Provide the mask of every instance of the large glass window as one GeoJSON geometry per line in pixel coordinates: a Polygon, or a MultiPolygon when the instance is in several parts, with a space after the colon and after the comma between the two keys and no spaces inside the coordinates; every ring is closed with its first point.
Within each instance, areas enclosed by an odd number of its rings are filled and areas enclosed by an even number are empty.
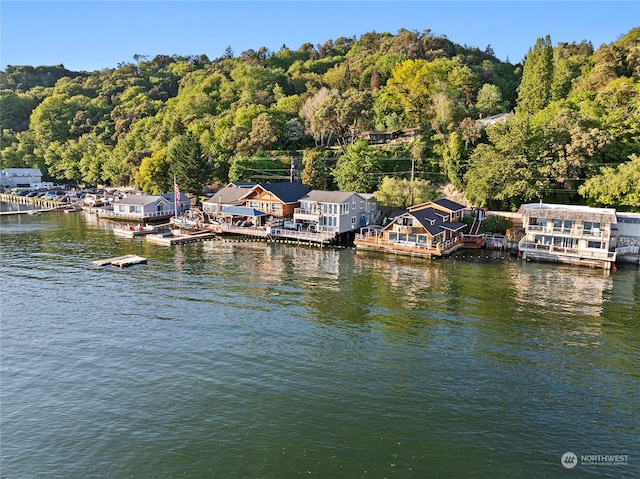
{"type": "Polygon", "coordinates": [[[398,238],[396,237],[398,236],[396,232],[389,232],[389,237],[388,235],[389,241],[393,242],[397,241],[398,238]]]}

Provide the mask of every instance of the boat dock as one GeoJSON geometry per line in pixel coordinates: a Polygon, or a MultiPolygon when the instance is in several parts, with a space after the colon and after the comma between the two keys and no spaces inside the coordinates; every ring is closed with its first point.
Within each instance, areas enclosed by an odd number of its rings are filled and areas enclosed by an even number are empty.
{"type": "Polygon", "coordinates": [[[124,256],[116,257],[100,260],[96,260],[92,262],[95,266],[104,266],[110,264],[115,267],[122,268],[138,264],[146,264],[148,259],[137,255],[126,255],[124,256]]]}
{"type": "Polygon", "coordinates": [[[145,236],[145,240],[157,244],[167,245],[182,244],[197,242],[215,238],[215,234],[211,232],[198,232],[190,234],[175,234],[171,233],[161,234],[148,234],[145,236]]]}

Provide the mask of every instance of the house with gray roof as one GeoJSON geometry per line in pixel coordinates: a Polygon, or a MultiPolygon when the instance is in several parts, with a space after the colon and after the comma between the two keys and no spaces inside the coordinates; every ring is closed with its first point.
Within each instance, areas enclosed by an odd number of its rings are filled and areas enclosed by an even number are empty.
{"type": "MultiPolygon", "coordinates": [[[[144,221],[158,219],[166,219],[176,214],[175,205],[176,207],[175,196],[172,192],[171,194],[152,195],[142,194],[132,194],[116,200],[113,204],[113,210],[105,210],[100,212],[99,215],[108,217],[144,221]]],[[[181,193],[177,213],[180,214],[190,208],[190,199],[185,195],[181,193]]]]}
{"type": "Polygon", "coordinates": [[[303,229],[308,229],[319,232],[329,232],[340,234],[356,231],[363,227],[371,225],[375,222],[379,211],[377,202],[372,195],[352,192],[317,190],[312,190],[300,198],[300,207],[294,210],[293,218],[295,223],[301,225],[303,229]]]}
{"type": "Polygon", "coordinates": [[[356,239],[355,243],[357,248],[392,252],[398,254],[411,254],[430,257],[447,255],[463,246],[463,231],[466,225],[462,221],[462,217],[465,207],[450,200],[442,199],[413,206],[403,212],[398,212],[382,230],[366,229],[356,239]]]}
{"type": "Polygon", "coordinates": [[[300,207],[300,199],[311,190],[299,182],[281,182],[279,183],[272,183],[258,184],[251,188],[241,199],[247,207],[256,209],[274,217],[283,218],[293,218],[294,209],[300,207]]]}
{"type": "Polygon", "coordinates": [[[238,186],[232,183],[227,186],[220,189],[210,198],[203,202],[202,207],[203,211],[208,214],[214,216],[218,216],[222,210],[232,207],[238,207],[243,206],[245,202],[243,198],[256,185],[238,186]]]}

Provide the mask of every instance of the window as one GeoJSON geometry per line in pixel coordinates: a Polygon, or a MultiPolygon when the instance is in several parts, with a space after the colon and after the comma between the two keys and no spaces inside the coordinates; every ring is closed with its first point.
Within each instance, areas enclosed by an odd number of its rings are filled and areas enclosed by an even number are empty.
{"type": "Polygon", "coordinates": [[[603,248],[603,242],[597,241],[588,241],[588,248],[601,249],[603,248]]]}
{"type": "Polygon", "coordinates": [[[352,210],[355,210],[356,208],[356,202],[354,202],[356,201],[352,202],[352,210]]]}
{"type": "Polygon", "coordinates": [[[572,227],[572,220],[568,220],[554,219],[554,231],[565,232],[570,232],[572,227]]]}
{"type": "Polygon", "coordinates": [[[361,210],[364,209],[364,201],[360,201],[360,208],[361,210]]]}
{"type": "Polygon", "coordinates": [[[352,227],[355,227],[356,223],[356,218],[357,217],[353,216],[351,218],[351,223],[352,227]]]}
{"type": "Polygon", "coordinates": [[[349,210],[349,204],[347,203],[343,203],[342,205],[341,203],[341,208],[340,213],[343,214],[348,214],[349,210]]]}
{"type": "Polygon", "coordinates": [[[394,242],[397,241],[398,237],[398,234],[395,232],[389,232],[389,234],[388,238],[390,242],[394,242]]]}

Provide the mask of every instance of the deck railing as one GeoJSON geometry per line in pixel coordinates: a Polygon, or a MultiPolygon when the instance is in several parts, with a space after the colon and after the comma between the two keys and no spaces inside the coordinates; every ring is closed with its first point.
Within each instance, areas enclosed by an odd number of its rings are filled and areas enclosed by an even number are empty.
{"type": "Polygon", "coordinates": [[[607,251],[605,250],[583,249],[566,247],[562,247],[557,245],[551,245],[525,241],[527,240],[521,240],[519,244],[519,251],[523,252],[565,256],[603,260],[610,261],[615,261],[616,256],[616,252],[607,251]]]}
{"type": "Polygon", "coordinates": [[[384,249],[392,249],[396,248],[405,251],[415,250],[416,251],[427,252],[438,255],[445,254],[450,250],[462,244],[464,240],[462,236],[455,237],[444,242],[430,243],[422,243],[403,241],[390,241],[382,236],[374,233],[362,233],[355,236],[356,245],[360,244],[365,245],[377,246],[384,249]]]}

